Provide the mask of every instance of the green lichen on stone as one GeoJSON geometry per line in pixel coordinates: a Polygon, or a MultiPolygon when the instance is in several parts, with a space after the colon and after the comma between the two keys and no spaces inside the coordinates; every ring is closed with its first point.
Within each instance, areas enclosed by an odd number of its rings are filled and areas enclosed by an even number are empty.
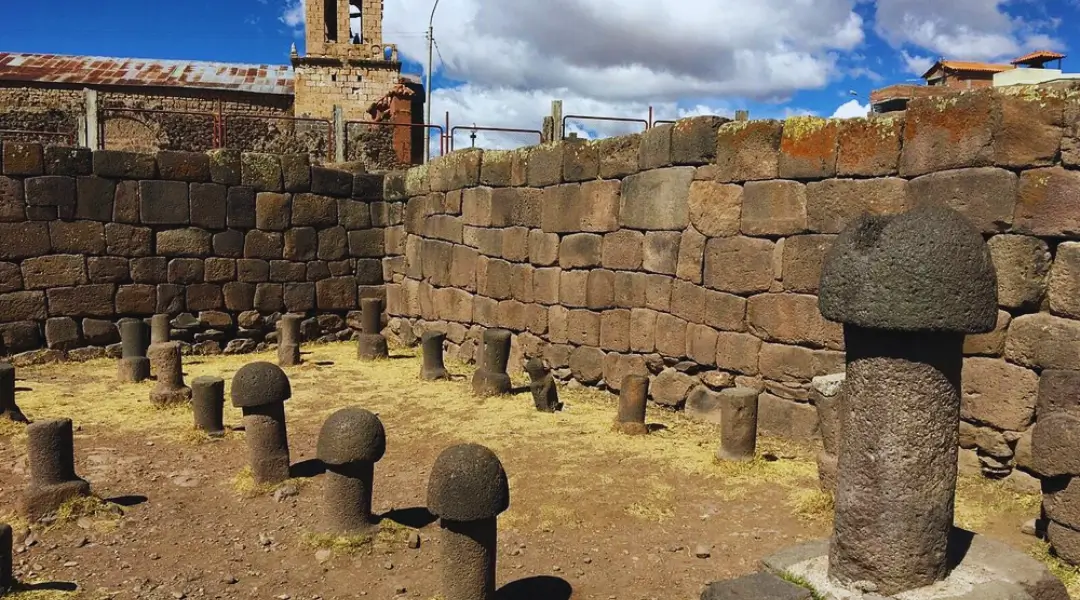
{"type": "Polygon", "coordinates": [[[719,129],[719,131],[727,133],[737,133],[750,126],[751,123],[756,123],[760,121],[731,121],[722,125],[719,129]]]}
{"type": "Polygon", "coordinates": [[[784,123],[784,131],[783,135],[788,138],[796,140],[802,139],[815,134],[831,124],[831,120],[819,117],[809,116],[794,116],[786,119],[784,123]]]}
{"type": "Polygon", "coordinates": [[[408,196],[416,196],[424,194],[429,191],[428,174],[428,165],[424,164],[409,168],[405,174],[405,191],[408,196]]]}

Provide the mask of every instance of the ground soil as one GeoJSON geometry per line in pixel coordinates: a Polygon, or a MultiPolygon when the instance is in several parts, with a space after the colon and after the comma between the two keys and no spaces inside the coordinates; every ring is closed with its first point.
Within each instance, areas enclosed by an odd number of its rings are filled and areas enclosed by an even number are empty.
{"type": "MultiPolygon", "coordinates": [[[[759,559],[780,548],[830,533],[828,498],[818,492],[812,449],[761,439],[758,460],[742,465],[718,464],[712,459],[719,429],[651,408],[652,435],[631,438],[610,431],[615,396],[602,391],[562,389],[566,410],[555,415],[535,412],[527,390],[513,397],[481,400],[470,395],[466,366],[448,365],[457,377],[451,382],[422,382],[415,350],[395,349],[396,358],[378,363],[358,363],[352,344],[305,347],[304,366],[287,368],[294,394],[287,404],[288,432],[296,478],[275,490],[254,489],[245,473],[247,453],[242,430],[214,442],[192,431],[190,409],[155,410],[147,400],[152,383],[118,384],[114,360],[19,368],[17,401],[30,418],[70,417],[75,421],[77,471],[106,502],[104,511],[67,514],[51,524],[28,524],[18,516],[19,497],[26,480],[25,433],[9,424],[0,429],[0,519],[14,522],[16,530],[16,575],[29,587],[16,598],[111,598],[122,599],[277,598],[281,600],[355,598],[436,598],[439,591],[439,528],[424,508],[428,470],[444,447],[459,442],[478,442],[496,450],[510,478],[511,508],[499,518],[498,580],[506,598],[687,600],[697,598],[706,582],[755,572],[759,559]],[[375,469],[374,510],[385,517],[379,534],[368,543],[334,543],[318,535],[323,496],[314,449],[322,420],[333,411],[353,404],[379,413],[388,434],[387,452],[375,469]],[[411,549],[405,540],[417,529],[421,546],[411,549]]],[[[1034,540],[1019,533],[1020,524],[1037,513],[1037,502],[980,482],[968,483],[956,511],[959,523],[1026,549],[1034,540]]],[[[185,358],[185,380],[212,373],[228,379],[245,362],[274,359],[267,355],[185,358]]],[[[240,413],[226,403],[226,425],[240,426],[240,413]]]]}

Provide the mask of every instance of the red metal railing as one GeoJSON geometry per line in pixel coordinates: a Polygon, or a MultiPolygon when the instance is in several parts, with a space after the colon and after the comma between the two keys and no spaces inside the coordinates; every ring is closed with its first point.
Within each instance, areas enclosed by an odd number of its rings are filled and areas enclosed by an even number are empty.
{"type": "Polygon", "coordinates": [[[455,133],[459,130],[465,130],[472,131],[474,135],[476,131],[485,131],[509,133],[517,133],[534,134],[538,136],[542,143],[543,137],[543,132],[539,130],[477,126],[455,126],[451,128],[448,138],[449,139],[450,151],[454,151],[455,147],[455,133]]]}
{"type": "Polygon", "coordinates": [[[166,110],[162,109],[130,108],[119,108],[109,107],[99,109],[99,139],[102,148],[106,148],[106,125],[108,116],[114,113],[140,115],[162,115],[208,119],[212,138],[211,148],[220,148],[223,144],[223,127],[220,114],[208,112],[166,110]]]}
{"type": "MultiPolygon", "coordinates": [[[[349,148],[350,144],[349,127],[350,124],[381,126],[402,127],[406,127],[412,129],[420,128],[427,132],[431,130],[437,130],[439,133],[439,155],[445,154],[445,145],[446,137],[444,127],[436,124],[414,123],[396,123],[385,121],[354,120],[345,122],[345,143],[344,152],[346,157],[349,157],[349,148]]],[[[429,140],[430,134],[424,135],[425,141],[429,140]]]]}

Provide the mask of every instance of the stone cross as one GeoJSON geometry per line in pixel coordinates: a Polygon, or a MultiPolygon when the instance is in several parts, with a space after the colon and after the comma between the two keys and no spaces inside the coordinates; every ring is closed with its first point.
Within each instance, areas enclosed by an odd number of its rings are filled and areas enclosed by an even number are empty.
{"type": "Polygon", "coordinates": [[[497,537],[497,516],[509,507],[508,479],[500,461],[490,449],[476,444],[459,444],[446,449],[437,458],[430,474],[427,499],[428,509],[440,519],[442,587],[442,597],[446,600],[493,600],[495,596],[497,537]]]}
{"type": "Polygon", "coordinates": [[[834,532],[829,550],[829,579],[848,586],[858,582],[871,582],[879,595],[890,595],[934,584],[949,573],[948,547],[951,534],[956,480],[963,336],[994,330],[997,316],[996,276],[988,246],[979,233],[957,212],[939,205],[924,205],[897,216],[861,216],[836,238],[825,259],[820,284],[819,306],[825,318],[843,323],[846,354],[845,426],[840,437],[834,532]]]}
{"type": "Polygon", "coordinates": [[[23,494],[24,510],[29,520],[36,520],[55,511],[68,500],[90,495],[90,484],[76,474],[74,464],[73,424],[70,418],[37,421],[27,426],[28,442],[27,446],[30,480],[23,494]]]}
{"type": "Polygon", "coordinates": [[[269,362],[261,361],[247,364],[238,370],[233,377],[230,393],[233,406],[241,408],[246,440],[249,450],[250,464],[255,482],[259,484],[277,484],[289,478],[290,457],[285,417],[284,402],[291,397],[291,387],[288,377],[280,367],[269,362]]]}
{"type": "Polygon", "coordinates": [[[324,526],[327,531],[337,534],[357,533],[369,528],[377,522],[371,513],[374,466],[384,455],[386,443],[384,426],[376,415],[362,408],[348,407],[333,413],[323,424],[317,441],[317,457],[327,468],[324,485],[324,526]]]}

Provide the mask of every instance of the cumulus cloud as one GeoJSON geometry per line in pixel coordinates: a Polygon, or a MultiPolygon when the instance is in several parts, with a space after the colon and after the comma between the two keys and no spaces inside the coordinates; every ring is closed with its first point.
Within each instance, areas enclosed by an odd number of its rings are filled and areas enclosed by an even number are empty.
{"type": "Polygon", "coordinates": [[[852,99],[838,107],[831,116],[831,118],[851,118],[864,117],[868,116],[870,109],[869,103],[863,104],[856,99],[852,99]]]}
{"type": "Polygon", "coordinates": [[[295,35],[299,36],[303,35],[303,28],[305,20],[305,0],[285,0],[284,8],[279,20],[294,31],[295,35]]]}

